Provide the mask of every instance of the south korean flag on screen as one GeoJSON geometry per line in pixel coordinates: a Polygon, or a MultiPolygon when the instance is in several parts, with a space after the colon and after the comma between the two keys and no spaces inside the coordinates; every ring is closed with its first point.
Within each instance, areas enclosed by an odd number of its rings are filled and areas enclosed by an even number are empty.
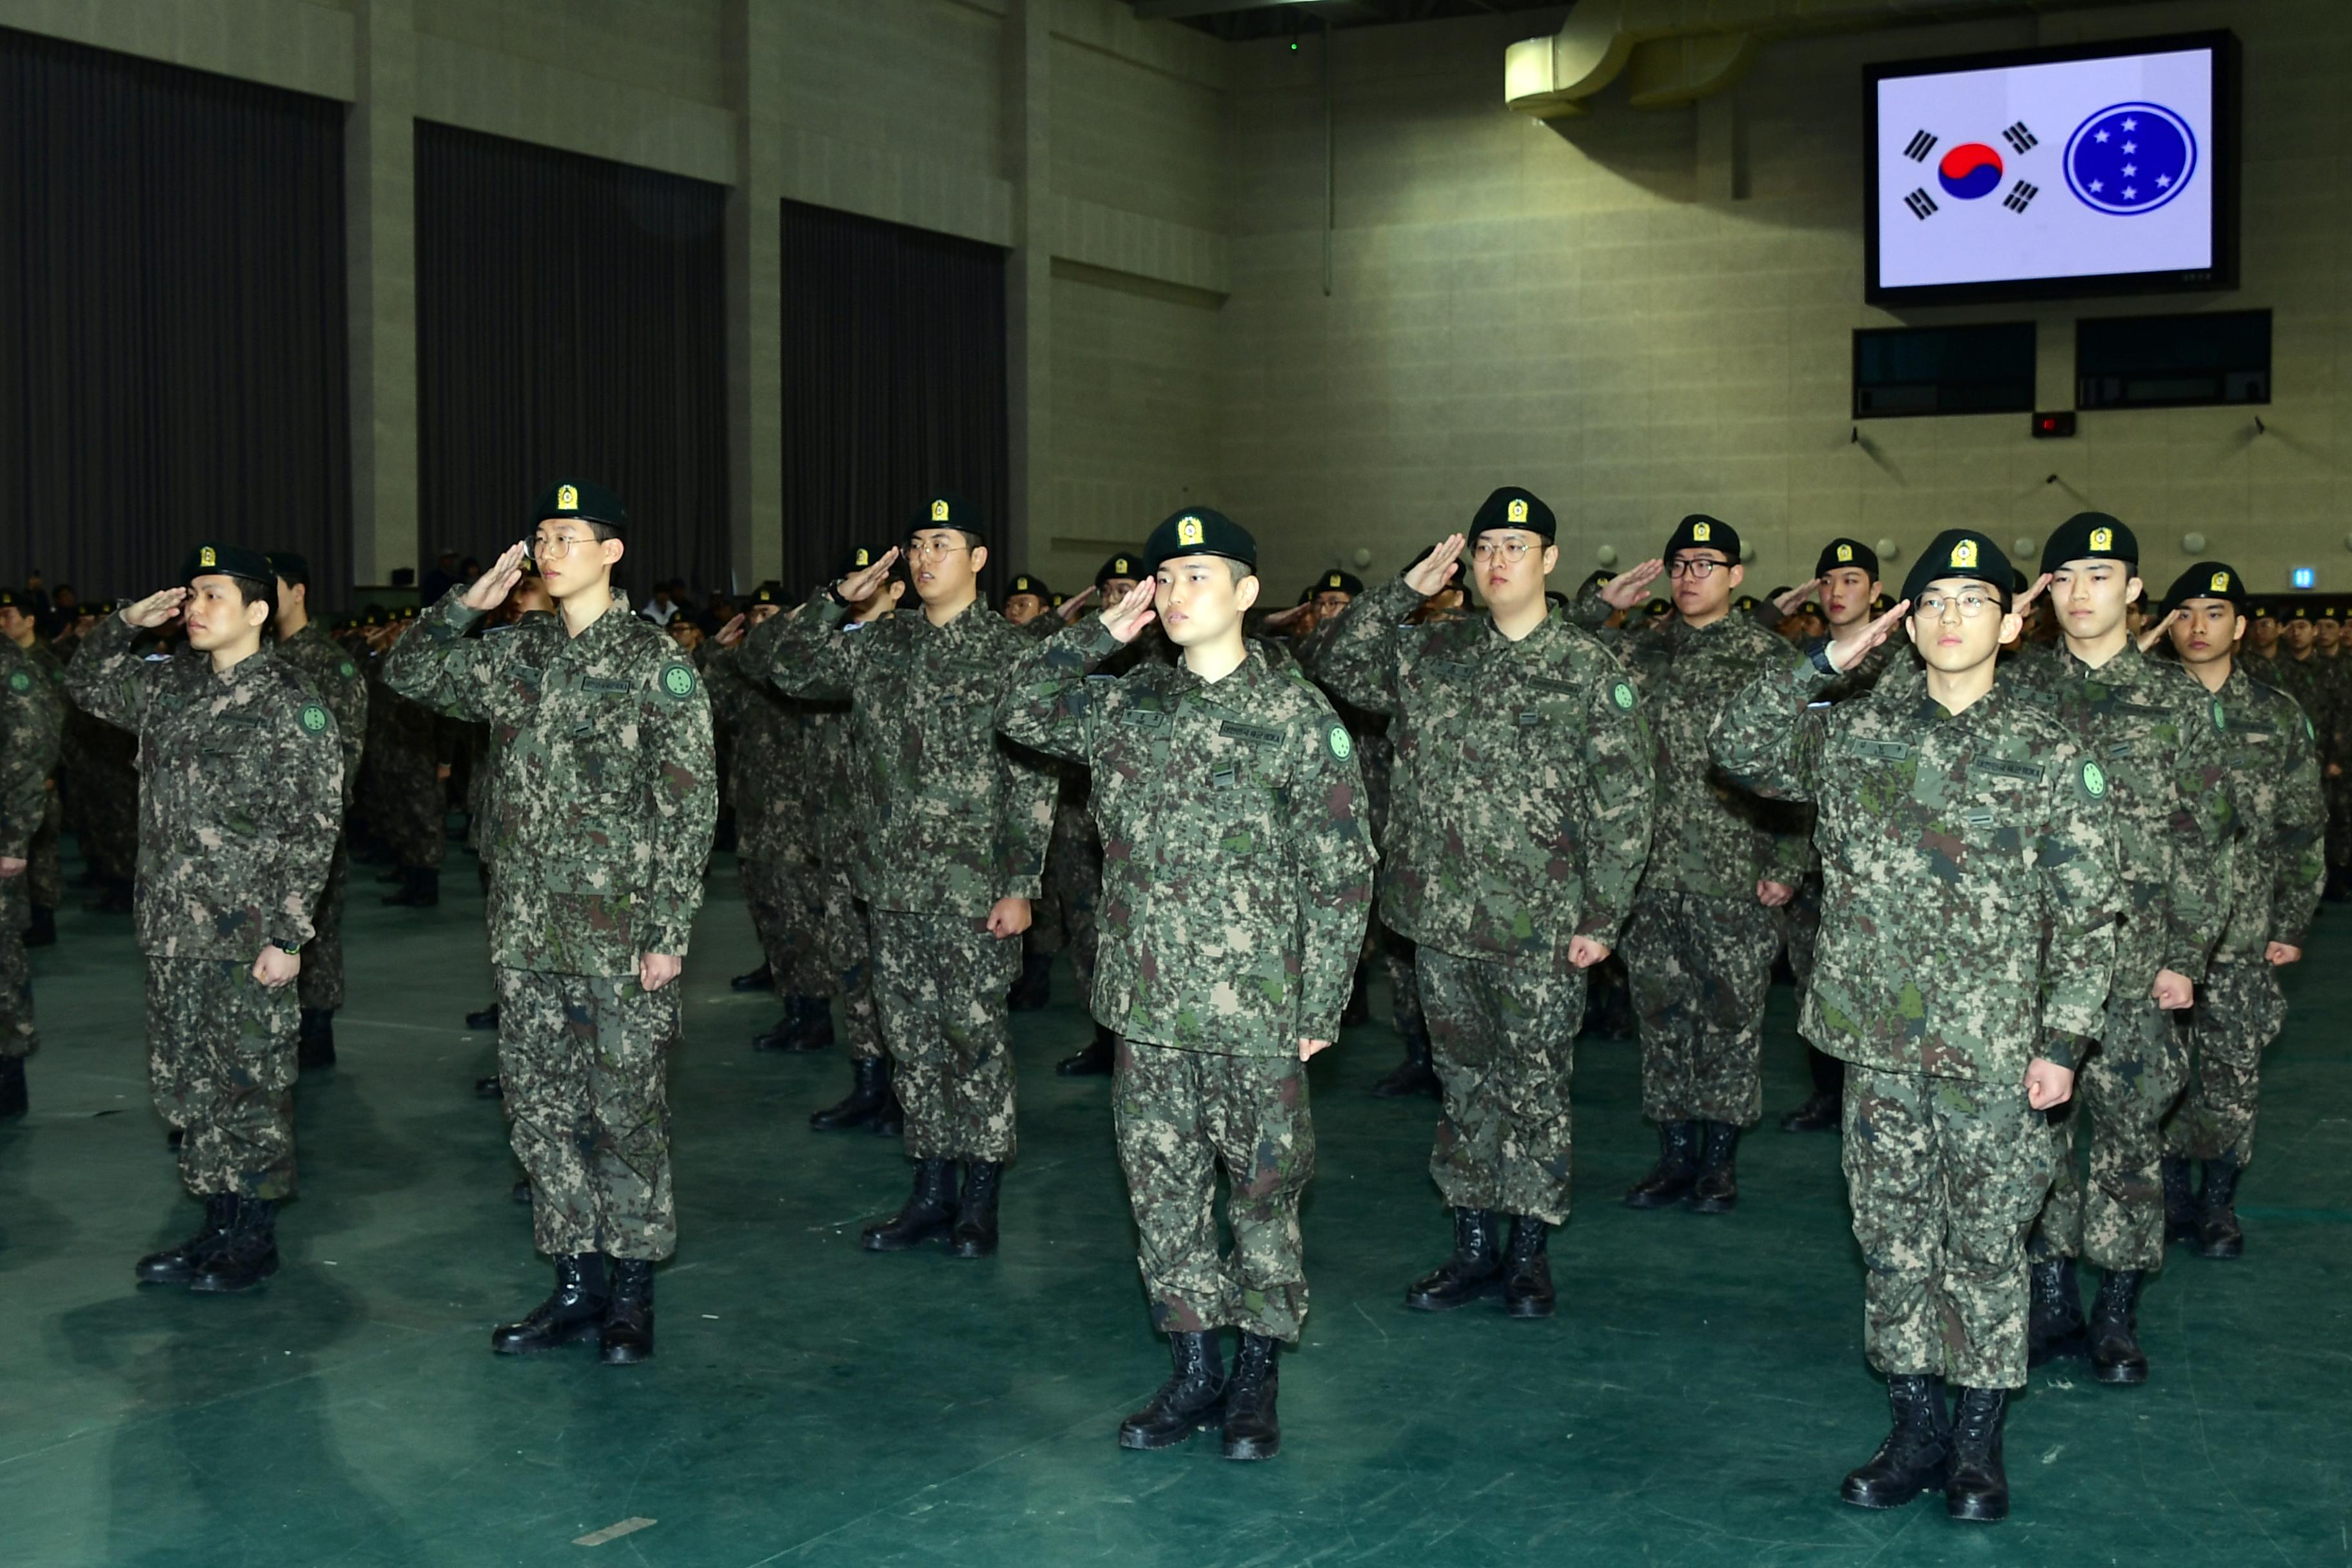
{"type": "Polygon", "coordinates": [[[2197,269],[2213,266],[2213,58],[2210,48],[1887,79],[1877,83],[1878,186],[1875,196],[1880,288],[1891,289],[2197,269]]]}

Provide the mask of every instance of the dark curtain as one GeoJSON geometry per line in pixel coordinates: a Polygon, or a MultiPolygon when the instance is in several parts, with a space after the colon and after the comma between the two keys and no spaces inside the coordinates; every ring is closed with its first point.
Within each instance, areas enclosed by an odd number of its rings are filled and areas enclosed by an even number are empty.
{"type": "Polygon", "coordinates": [[[729,584],[729,464],[724,307],[723,186],[422,121],[415,144],[421,577],[441,547],[488,560],[530,530],[531,502],[558,477],[585,476],[616,489],[629,513],[628,550],[616,577],[642,605],[653,582],[684,576],[698,599],[729,584]]]}
{"type": "Polygon", "coordinates": [[[307,554],[322,600],[341,600],[352,561],[341,104],[0,29],[0,580],[15,584],[37,567],[51,586],[69,580],[84,598],[147,593],[174,581],[189,546],[206,537],[307,554]]]}
{"type": "Polygon", "coordinates": [[[782,211],[782,510],[784,582],[798,594],[831,578],[850,546],[898,543],[921,500],[933,489],[956,492],[984,510],[992,546],[982,590],[994,602],[1011,568],[1004,528],[1010,496],[1004,252],[996,247],[788,201],[782,211]]]}

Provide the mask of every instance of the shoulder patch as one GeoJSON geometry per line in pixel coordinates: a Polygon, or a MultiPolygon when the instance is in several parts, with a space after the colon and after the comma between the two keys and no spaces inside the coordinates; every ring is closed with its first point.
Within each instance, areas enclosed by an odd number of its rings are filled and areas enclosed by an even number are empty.
{"type": "Polygon", "coordinates": [[[11,673],[8,682],[11,690],[20,694],[31,690],[34,683],[30,675],[26,671],[20,669],[11,673]]]}
{"type": "Polygon", "coordinates": [[[2218,732],[2227,733],[2227,725],[2225,710],[2218,697],[2211,700],[2210,709],[2213,724],[2218,732]]]}
{"type": "Polygon", "coordinates": [[[2106,775],[2095,761],[2084,760],[2081,765],[2079,775],[2081,785],[2086,797],[2095,801],[2103,798],[2108,788],[2106,775]]]}
{"type": "Polygon", "coordinates": [[[329,726],[330,720],[325,709],[316,702],[304,703],[299,711],[299,721],[301,727],[306,732],[316,734],[324,732],[329,726]]]}
{"type": "Polygon", "coordinates": [[[345,659],[339,664],[339,675],[347,679],[352,678],[356,673],[356,667],[352,661],[345,659]]]}
{"type": "Polygon", "coordinates": [[[1634,708],[1636,700],[1633,689],[1630,682],[1621,679],[1613,685],[1611,694],[1612,700],[1620,710],[1630,711],[1634,708]]]}
{"type": "Polygon", "coordinates": [[[672,663],[664,668],[660,676],[661,689],[673,699],[684,700],[693,695],[697,686],[697,678],[691,667],[682,663],[672,663]]]}
{"type": "Polygon", "coordinates": [[[1335,723],[1330,726],[1327,739],[1331,752],[1335,758],[1344,761],[1352,755],[1352,742],[1344,726],[1335,723]]]}

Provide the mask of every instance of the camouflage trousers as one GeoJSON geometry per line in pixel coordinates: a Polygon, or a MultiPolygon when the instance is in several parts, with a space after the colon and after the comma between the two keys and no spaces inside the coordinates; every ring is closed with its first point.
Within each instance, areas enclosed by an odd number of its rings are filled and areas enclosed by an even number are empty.
{"type": "Polygon", "coordinates": [[[1570,1217],[1572,1138],[1570,1096],[1574,1041],[1581,1025],[1587,982],[1582,971],[1557,976],[1511,968],[1502,963],[1423,949],[1419,955],[1419,975],[1435,1070],[1443,1089],[1443,1111],[1430,1161],[1431,1175],[1448,1206],[1534,1216],[1559,1226],[1570,1217]]]}
{"type": "Polygon", "coordinates": [[[29,962],[24,941],[24,931],[8,920],[0,919],[0,1058],[26,1058],[38,1049],[29,962]]]}
{"type": "Polygon", "coordinates": [[[1643,1115],[1656,1122],[1702,1120],[1750,1127],[1761,1115],[1760,1053],[1762,1016],[1780,936],[1773,912],[1748,897],[1726,898],[1644,890],[1639,894],[1622,942],[1643,1045],[1643,1115]]]}
{"type": "Polygon", "coordinates": [[[2026,1384],[2028,1289],[2025,1237],[2051,1184],[2055,1142],[2045,1116],[2029,1106],[2022,1087],[1885,1072],[1848,1063],[1842,1157],[1864,1276],[1864,1348],[1869,1363],[1885,1374],[1937,1374],[1959,1386],[2012,1389],[2026,1384]]]}
{"type": "Polygon", "coordinates": [[[2242,1167],[2250,1163],[2257,1110],[2261,1055],[2282,1027],[2286,1012],[2274,967],[2260,959],[2211,964],[2198,991],[2189,1026],[2189,1062],[2187,1087],[2167,1126],[2166,1152],[2170,1156],[2203,1160],[2227,1160],[2242,1167]]]}
{"type": "Polygon", "coordinates": [[[94,765],[89,778],[74,780],[77,807],[81,818],[78,841],[85,857],[102,878],[129,883],[135,874],[138,830],[138,783],[135,768],[119,767],[110,761],[94,765]]]}
{"type": "Polygon", "coordinates": [[[1065,803],[1058,808],[1045,869],[1044,896],[1033,908],[1033,924],[1024,936],[1025,951],[1041,957],[1068,952],[1082,1009],[1089,999],[1098,949],[1097,913],[1102,878],[1101,847],[1096,829],[1082,806],[1065,803]]]}
{"type": "Polygon", "coordinates": [[[2327,866],[2339,868],[2352,865],[2352,776],[2325,780],[2324,794],[2326,815],[2325,857],[2327,866]]]}
{"type": "Polygon", "coordinates": [[[880,1059],[887,1057],[874,986],[872,911],[856,897],[845,868],[825,868],[821,936],[830,971],[829,990],[837,1002],[852,1059],[880,1059]]]}
{"type": "Polygon", "coordinates": [[[802,859],[745,855],[739,862],[739,878],[745,901],[778,997],[831,995],[821,934],[824,903],[822,870],[802,859]]]}
{"type": "Polygon", "coordinates": [[[446,846],[446,822],[447,803],[445,787],[435,774],[435,765],[428,761],[421,768],[404,767],[394,773],[389,763],[375,802],[373,826],[379,837],[403,867],[416,869],[438,869],[444,862],[446,846]]]}
{"type": "Polygon", "coordinates": [[[330,1012],[341,1009],[344,999],[344,958],[341,921],[350,869],[346,841],[339,833],[329,872],[313,915],[315,935],[302,947],[301,968],[297,984],[299,1008],[330,1012]]]}
{"type": "Polygon", "coordinates": [[[994,938],[979,917],[873,910],[873,982],[884,1038],[894,1064],[894,1086],[905,1114],[905,1147],[908,1157],[1010,1162],[1016,1152],[1014,1067],[1008,1041],[1006,993],[1018,971],[1022,948],[1018,940],[994,938]]]}
{"type": "Polygon", "coordinates": [[[1230,1326],[1296,1345],[1308,1308],[1298,1206],[1315,1163],[1315,1143],[1304,1065],[1294,1057],[1243,1057],[1184,1050],[1121,1038],[1118,1046],[1113,1092],[1116,1140],[1141,1246],[1139,1263],[1156,1331],[1201,1331],[1230,1326]],[[1214,1209],[1217,1172],[1222,1165],[1229,1184],[1226,1220],[1234,1242],[1230,1255],[1222,1250],[1214,1209]]]}
{"type": "Polygon", "coordinates": [[[64,889],[60,850],[62,818],[61,800],[53,783],[46,801],[42,820],[31,842],[27,877],[28,897],[33,905],[53,910],[63,905],[64,889]]]}
{"type": "MultiPolygon", "coordinates": [[[[1790,902],[1775,911],[1800,1005],[1808,990],[1817,949],[1824,887],[1818,870],[1806,875],[1790,902]]],[[[1825,1094],[1839,1093],[1843,1081],[1843,1063],[1810,1045],[1806,1046],[1809,1068],[1815,1091],[1825,1094]]]]}
{"type": "Polygon", "coordinates": [[[1376,958],[1390,984],[1392,1023],[1398,1033],[1410,1038],[1426,1034],[1429,1029],[1417,967],[1416,944],[1389,930],[1376,917],[1368,922],[1367,945],[1369,953],[1376,958]]]}
{"type": "Polygon", "coordinates": [[[2182,1030],[2151,998],[2109,995],[2100,1046],[2077,1070],[2074,1096],[2056,1127],[2059,1158],[2054,1183],[2032,1240],[2035,1257],[2079,1258],[2105,1269],[2157,1270],[2164,1261],[2164,1215],[2161,1188],[2162,1126],[2186,1077],[2187,1051],[2182,1030]],[[2087,1144],[2088,1182],[2084,1179],[2077,1144],[2087,1144]]]}
{"type": "Polygon", "coordinates": [[[292,1196],[296,1185],[292,1087],[295,1080],[299,1005],[294,985],[270,990],[253,978],[247,961],[149,958],[146,1005],[152,1091],[156,1110],[167,1123],[184,1131],[179,1167],[184,1185],[198,1197],[232,1192],[246,1198],[280,1200],[292,1196]]]}
{"type": "Polygon", "coordinates": [[[579,975],[501,967],[494,971],[499,1012],[499,1073],[512,1149],[532,1184],[534,1245],[550,1258],[602,1251],[607,1257],[657,1260],[673,1255],[677,1238],[666,1084],[667,1061],[680,1029],[680,982],[647,994],[634,976],[579,975]]]}

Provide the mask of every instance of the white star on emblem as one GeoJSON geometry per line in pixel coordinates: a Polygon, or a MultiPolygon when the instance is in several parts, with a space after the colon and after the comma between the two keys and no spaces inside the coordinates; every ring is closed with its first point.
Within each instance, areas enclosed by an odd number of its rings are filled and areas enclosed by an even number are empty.
{"type": "Polygon", "coordinates": [[[2123,146],[2122,151],[2128,154],[2137,153],[2136,142],[2126,142],[2123,146]]]}
{"type": "Polygon", "coordinates": [[[2137,131],[2137,120],[2128,118],[2122,121],[2122,128],[2127,132],[2137,131]]]}
{"type": "Polygon", "coordinates": [[[2095,132],[2095,139],[2103,144],[2109,140],[2109,133],[2104,130],[2095,132]]]}
{"type": "Polygon", "coordinates": [[[2103,191],[2105,184],[2101,181],[2094,180],[2089,183],[2088,189],[2095,194],[2103,191]]]}
{"type": "Polygon", "coordinates": [[[2137,193],[2134,187],[2126,186],[2122,193],[2123,197],[2126,202],[2136,200],[2137,193]]]}
{"type": "Polygon", "coordinates": [[[2170,176],[2159,174],[2157,182],[2159,187],[2168,187],[2171,183],[2170,176]]]}
{"type": "Polygon", "coordinates": [[[2123,166],[2122,171],[2127,177],[2135,176],[2137,173],[2136,165],[2127,163],[2123,166]]]}

